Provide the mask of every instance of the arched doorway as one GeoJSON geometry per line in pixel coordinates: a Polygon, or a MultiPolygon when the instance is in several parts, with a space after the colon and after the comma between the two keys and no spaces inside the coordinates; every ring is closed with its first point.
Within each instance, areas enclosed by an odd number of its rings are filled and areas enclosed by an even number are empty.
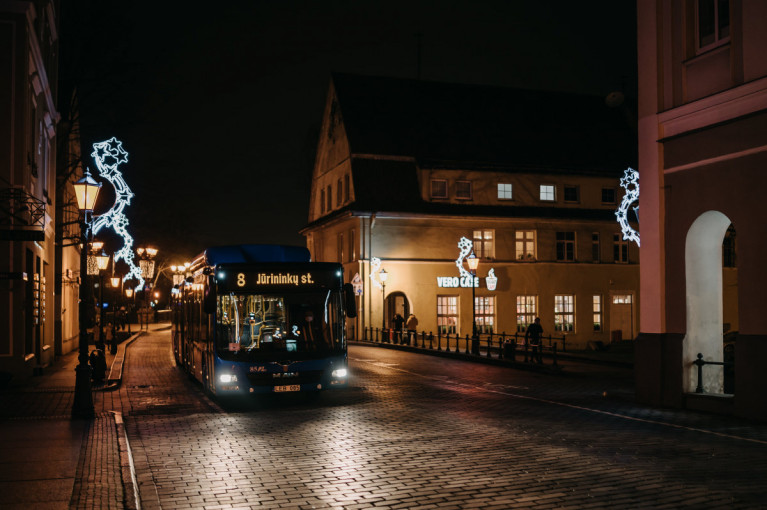
{"type": "MultiPolygon", "coordinates": [[[[683,380],[685,392],[694,392],[698,383],[698,368],[692,363],[700,352],[706,361],[723,362],[723,271],[722,248],[726,233],[731,224],[730,219],[719,211],[707,211],[699,216],[692,224],[687,234],[685,249],[686,295],[686,334],[683,344],[683,380]]],[[[724,393],[724,368],[720,365],[705,365],[702,372],[702,385],[705,393],[724,393]]]]}
{"type": "Polygon", "coordinates": [[[391,322],[392,318],[398,313],[406,320],[410,312],[410,307],[408,298],[403,292],[397,291],[389,294],[386,298],[386,305],[385,307],[387,315],[387,324],[391,322]]]}

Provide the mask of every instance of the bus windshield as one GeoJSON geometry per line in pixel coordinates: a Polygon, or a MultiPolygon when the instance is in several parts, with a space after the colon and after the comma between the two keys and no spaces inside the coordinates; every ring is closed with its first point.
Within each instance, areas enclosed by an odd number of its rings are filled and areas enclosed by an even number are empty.
{"type": "Polygon", "coordinates": [[[265,360],[284,360],[287,355],[294,359],[306,359],[323,357],[344,350],[343,317],[340,292],[330,290],[319,293],[258,294],[231,292],[217,297],[216,329],[216,346],[219,357],[232,361],[265,360]]]}

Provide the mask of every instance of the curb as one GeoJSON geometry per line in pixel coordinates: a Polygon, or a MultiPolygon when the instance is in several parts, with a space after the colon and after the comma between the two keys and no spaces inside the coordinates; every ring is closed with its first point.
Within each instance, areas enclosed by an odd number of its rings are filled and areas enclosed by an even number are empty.
{"type": "Polygon", "coordinates": [[[120,462],[120,467],[122,476],[125,508],[129,510],[141,510],[141,502],[138,489],[135,467],[129,441],[125,429],[122,413],[114,411],[110,411],[113,415],[118,439],[118,446],[120,462]]]}
{"type": "Polygon", "coordinates": [[[92,391],[107,392],[117,390],[121,384],[123,367],[124,367],[126,353],[129,346],[142,335],[142,331],[134,334],[125,341],[120,343],[118,347],[118,351],[111,365],[109,374],[104,385],[98,387],[94,387],[92,391]]]}

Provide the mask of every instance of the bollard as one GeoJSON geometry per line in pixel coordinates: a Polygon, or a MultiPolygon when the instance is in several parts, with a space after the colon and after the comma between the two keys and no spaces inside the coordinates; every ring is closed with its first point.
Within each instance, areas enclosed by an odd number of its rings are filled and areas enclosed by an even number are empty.
{"type": "Polygon", "coordinates": [[[487,355],[488,358],[492,357],[491,356],[492,342],[492,334],[491,332],[488,338],[487,355]]]}
{"type": "Polygon", "coordinates": [[[528,363],[528,340],[529,339],[525,338],[524,345],[524,362],[527,363],[528,363]]]}
{"type": "Polygon", "coordinates": [[[429,334],[429,349],[433,349],[433,334],[431,331],[429,334]]]}
{"type": "Polygon", "coordinates": [[[437,340],[438,338],[438,345],[437,350],[441,351],[441,331],[442,330],[438,329],[437,340]]]}
{"type": "MultiPolygon", "coordinates": [[[[465,339],[466,341],[466,348],[465,353],[468,354],[469,354],[469,335],[467,334],[465,339]]],[[[477,340],[476,337],[473,337],[472,340],[472,353],[474,353],[473,345],[475,340],[478,342],[478,338],[477,340]]],[[[478,352],[478,347],[477,350],[478,352]]]]}
{"type": "Polygon", "coordinates": [[[696,393],[703,393],[702,378],[702,369],[706,362],[702,359],[703,357],[702,353],[698,353],[697,360],[693,361],[693,364],[697,365],[698,381],[696,389],[696,393]]]}

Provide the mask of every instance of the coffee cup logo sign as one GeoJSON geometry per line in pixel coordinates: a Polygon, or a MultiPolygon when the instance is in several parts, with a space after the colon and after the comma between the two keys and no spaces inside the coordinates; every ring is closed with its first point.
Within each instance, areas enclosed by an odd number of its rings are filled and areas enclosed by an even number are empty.
{"type": "MultiPolygon", "coordinates": [[[[437,285],[441,288],[464,288],[479,287],[480,278],[473,275],[463,267],[463,260],[472,252],[473,246],[473,241],[463,236],[458,243],[459,252],[459,256],[455,262],[457,268],[458,268],[460,276],[441,276],[437,277],[437,285]]],[[[491,268],[488,273],[488,277],[485,279],[488,290],[493,291],[497,288],[497,278],[494,273],[494,269],[491,268]]]]}

